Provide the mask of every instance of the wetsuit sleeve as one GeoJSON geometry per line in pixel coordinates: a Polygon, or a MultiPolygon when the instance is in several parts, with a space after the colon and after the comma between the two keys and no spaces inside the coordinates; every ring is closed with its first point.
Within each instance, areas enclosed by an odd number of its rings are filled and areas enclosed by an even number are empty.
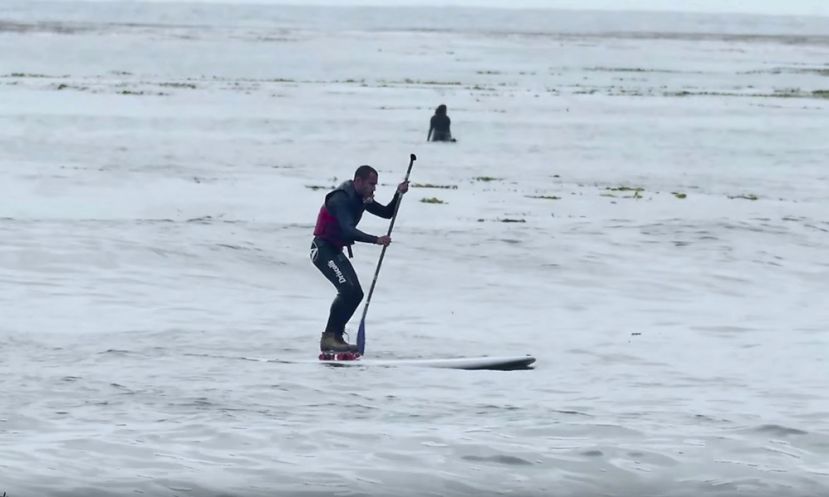
{"type": "Polygon", "coordinates": [[[347,204],[348,198],[344,192],[337,192],[327,200],[326,205],[329,211],[337,221],[344,241],[348,243],[356,241],[368,243],[377,243],[377,237],[363,232],[357,229],[355,225],[353,216],[347,204]]]}
{"type": "Polygon", "coordinates": [[[400,195],[397,191],[391,201],[388,205],[383,205],[373,201],[366,205],[366,210],[375,215],[389,220],[394,214],[395,208],[400,199],[400,195]]]}

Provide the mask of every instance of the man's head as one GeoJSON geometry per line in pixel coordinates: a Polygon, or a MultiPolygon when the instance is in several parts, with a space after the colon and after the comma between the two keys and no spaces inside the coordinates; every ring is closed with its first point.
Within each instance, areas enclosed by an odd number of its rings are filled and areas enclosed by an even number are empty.
{"type": "Polygon", "coordinates": [[[353,184],[356,191],[360,195],[365,199],[372,198],[378,181],[378,174],[376,170],[370,166],[366,165],[362,165],[356,169],[353,180],[353,184]]]}

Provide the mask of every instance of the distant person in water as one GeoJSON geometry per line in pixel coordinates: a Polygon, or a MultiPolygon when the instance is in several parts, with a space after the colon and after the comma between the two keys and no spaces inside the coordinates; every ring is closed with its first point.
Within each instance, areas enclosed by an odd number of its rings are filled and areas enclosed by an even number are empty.
{"type": "Polygon", "coordinates": [[[400,183],[389,205],[382,205],[374,200],[374,193],[378,180],[378,172],[367,164],[356,168],[353,179],[345,182],[327,194],[318,215],[310,251],[311,260],[320,272],[334,285],[338,292],[331,305],[328,321],[320,340],[321,352],[357,352],[357,347],[344,341],[345,326],[359,305],[364,295],[353,266],[342,251],[346,246],[351,256],[350,246],[356,241],[387,246],[392,242],[388,235],[376,236],[359,231],[356,227],[365,211],[386,219],[392,218],[402,195],[408,191],[408,180],[400,183]]]}
{"type": "Polygon", "coordinates": [[[434,114],[431,118],[429,131],[427,135],[427,141],[436,141],[455,142],[456,140],[452,137],[450,129],[451,121],[447,114],[447,109],[446,105],[442,104],[437,107],[434,114]]]}

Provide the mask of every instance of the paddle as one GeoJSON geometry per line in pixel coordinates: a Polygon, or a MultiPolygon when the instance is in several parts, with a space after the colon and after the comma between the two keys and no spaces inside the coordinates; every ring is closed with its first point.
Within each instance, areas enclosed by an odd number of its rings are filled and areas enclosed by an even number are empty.
{"type": "MultiPolygon", "coordinates": [[[[365,304],[358,330],[357,339],[357,345],[359,353],[363,356],[365,349],[365,320],[373,292],[376,284],[380,269],[387,247],[388,246],[384,246],[381,252],[372,283],[365,304]]],[[[402,195],[395,206],[395,210],[389,226],[387,236],[391,235],[400,205],[402,201],[402,195]]],[[[415,154],[410,154],[410,160],[404,181],[408,181],[413,164],[416,159],[415,154]]]]}

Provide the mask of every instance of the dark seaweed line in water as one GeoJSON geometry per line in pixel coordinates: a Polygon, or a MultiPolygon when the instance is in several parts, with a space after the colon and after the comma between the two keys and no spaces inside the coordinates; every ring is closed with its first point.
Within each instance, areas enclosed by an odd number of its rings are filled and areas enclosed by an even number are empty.
{"type": "MultiPolygon", "coordinates": [[[[363,31],[376,33],[391,32],[475,34],[485,36],[502,36],[547,37],[566,40],[593,39],[638,39],[700,41],[713,41],[749,43],[776,43],[788,45],[829,45],[829,36],[821,33],[787,34],[733,33],[652,31],[633,31],[565,32],[554,28],[548,31],[534,30],[514,30],[447,27],[429,27],[400,25],[389,27],[364,27],[363,31]]],[[[73,34],[97,31],[126,30],[191,30],[201,34],[209,30],[228,30],[229,28],[221,25],[144,22],[62,22],[50,21],[30,22],[0,21],[0,32],[26,33],[31,32],[48,32],[62,34],[73,34]]],[[[273,34],[273,27],[246,27],[246,34],[273,34]]],[[[290,33],[291,29],[281,29],[277,32],[281,38],[290,33]]],[[[340,31],[335,26],[324,31],[340,31]]]]}
{"type": "Polygon", "coordinates": [[[137,30],[148,29],[189,29],[201,32],[210,29],[216,29],[216,26],[193,24],[172,24],[150,23],[126,23],[104,22],[95,23],[91,22],[62,22],[52,21],[26,22],[0,21],[0,32],[15,32],[20,33],[39,32],[63,34],[70,34],[112,30],[113,28],[120,29],[133,29],[137,30]]]}

